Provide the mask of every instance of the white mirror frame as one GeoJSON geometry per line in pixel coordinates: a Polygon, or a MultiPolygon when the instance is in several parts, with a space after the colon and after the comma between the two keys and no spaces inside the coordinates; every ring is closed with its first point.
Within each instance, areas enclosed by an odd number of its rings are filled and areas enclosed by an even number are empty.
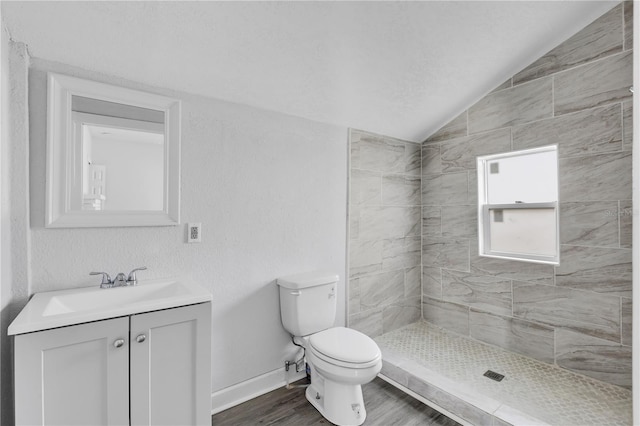
{"type": "Polygon", "coordinates": [[[180,212],[180,126],[181,104],[179,100],[158,95],[54,73],[48,73],[47,136],[47,157],[45,226],[49,228],[90,227],[159,226],[178,225],[180,212]],[[164,195],[163,210],[154,211],[90,211],[74,210],[70,208],[71,189],[74,177],[74,158],[71,102],[74,95],[150,109],[164,111],[165,117],[164,195]]]}

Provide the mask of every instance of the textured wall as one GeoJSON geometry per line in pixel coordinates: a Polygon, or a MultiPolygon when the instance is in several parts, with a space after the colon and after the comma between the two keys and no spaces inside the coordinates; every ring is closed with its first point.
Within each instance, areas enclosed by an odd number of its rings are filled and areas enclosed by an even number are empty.
{"type": "Polygon", "coordinates": [[[29,60],[25,44],[12,42],[3,28],[1,36],[2,76],[2,104],[0,158],[1,185],[0,222],[0,251],[2,266],[0,272],[0,387],[1,397],[0,424],[13,424],[13,377],[12,344],[7,335],[7,328],[13,317],[26,301],[27,289],[19,284],[27,280],[29,275],[28,262],[29,235],[28,228],[28,200],[25,196],[25,189],[28,183],[28,145],[24,143],[13,143],[18,140],[25,141],[28,137],[28,123],[26,119],[28,108],[26,84],[29,60]]]}
{"type": "Polygon", "coordinates": [[[353,130],[350,134],[351,146],[349,212],[350,216],[349,263],[349,325],[372,336],[376,336],[420,319],[420,243],[420,144],[353,130]]]}
{"type": "MultiPolygon", "coordinates": [[[[32,58],[29,70],[29,137],[23,134],[11,141],[13,148],[30,152],[15,158],[13,168],[28,172],[29,180],[12,176],[19,205],[16,210],[18,225],[24,224],[28,235],[19,234],[25,241],[11,245],[21,262],[31,259],[27,277],[14,280],[23,296],[36,292],[99,284],[87,274],[92,270],[125,271],[144,264],[150,269],[138,275],[141,280],[175,275],[191,277],[211,291],[213,298],[212,333],[213,391],[283,368],[284,359],[290,359],[296,351],[280,322],[279,299],[275,279],[280,276],[318,268],[334,271],[343,278],[346,274],[347,160],[347,129],[318,123],[227,102],[159,89],[57,63],[32,58]],[[47,229],[43,228],[45,191],[46,70],[176,97],[182,100],[181,185],[181,225],[176,227],[92,228],[86,229],[47,229]],[[203,222],[203,240],[202,244],[186,244],[186,222],[203,222]]],[[[336,324],[344,324],[345,298],[341,290],[336,324]]],[[[27,94],[26,79],[12,83],[12,91],[27,94]]],[[[26,110],[22,110],[17,119],[27,120],[26,110]]]]}
{"type": "Polygon", "coordinates": [[[422,265],[423,315],[426,320],[459,333],[605,381],[627,387],[631,386],[631,230],[632,220],[631,189],[632,109],[629,88],[632,84],[632,1],[619,5],[498,87],[429,138],[422,146],[422,265]],[[534,147],[558,143],[559,149],[560,224],[561,262],[558,267],[478,257],[476,210],[477,194],[475,156],[534,147]]]}

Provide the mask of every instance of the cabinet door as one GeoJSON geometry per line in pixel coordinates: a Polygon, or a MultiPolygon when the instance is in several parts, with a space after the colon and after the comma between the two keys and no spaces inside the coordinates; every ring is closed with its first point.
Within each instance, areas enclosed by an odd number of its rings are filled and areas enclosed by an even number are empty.
{"type": "Polygon", "coordinates": [[[131,316],[131,425],[211,425],[211,302],[131,316]]]}
{"type": "Polygon", "coordinates": [[[107,320],[15,336],[15,410],[16,425],[129,425],[129,346],[128,342],[129,317],[107,320]]]}

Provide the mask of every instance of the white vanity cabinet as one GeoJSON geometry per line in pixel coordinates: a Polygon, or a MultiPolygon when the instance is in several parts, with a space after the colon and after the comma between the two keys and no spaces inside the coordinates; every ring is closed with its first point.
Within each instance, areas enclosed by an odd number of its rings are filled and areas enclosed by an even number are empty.
{"type": "Polygon", "coordinates": [[[16,335],[15,340],[15,403],[16,425],[210,425],[211,329],[211,302],[173,308],[16,335]]]}

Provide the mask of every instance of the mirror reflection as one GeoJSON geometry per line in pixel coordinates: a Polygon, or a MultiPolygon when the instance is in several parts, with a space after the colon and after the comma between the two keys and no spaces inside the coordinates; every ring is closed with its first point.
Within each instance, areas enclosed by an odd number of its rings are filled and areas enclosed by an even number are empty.
{"type": "Polygon", "coordinates": [[[74,146],[81,149],[81,165],[82,185],[76,189],[72,209],[77,209],[98,211],[103,210],[134,210],[139,211],[162,210],[164,201],[164,112],[76,96],[72,96],[72,116],[74,132],[74,146]]]}

